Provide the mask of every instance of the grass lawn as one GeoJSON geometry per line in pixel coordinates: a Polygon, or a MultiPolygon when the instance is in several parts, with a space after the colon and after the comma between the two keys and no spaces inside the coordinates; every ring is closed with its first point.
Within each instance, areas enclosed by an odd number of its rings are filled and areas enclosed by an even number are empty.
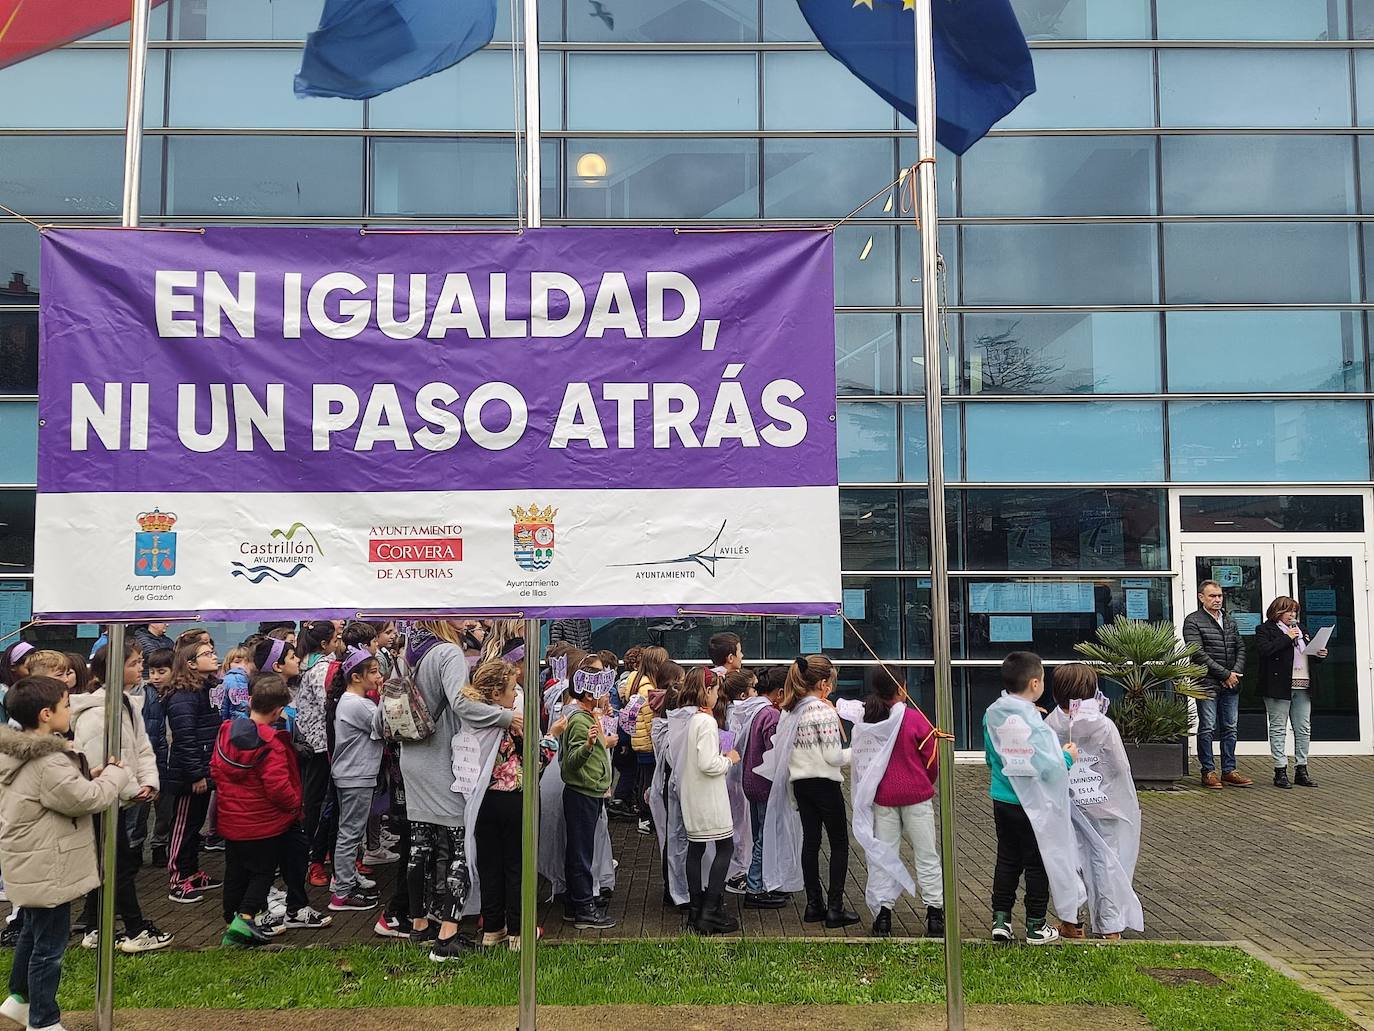
{"type": "MultiPolygon", "coordinates": [[[[565,1005],[664,1004],[942,1003],[943,958],[939,944],[784,942],[683,939],[545,947],[539,955],[540,1001],[565,1005]]],[[[1114,947],[1011,948],[977,944],[965,947],[966,997],[970,1003],[1030,1003],[1124,1005],[1133,1006],[1160,1031],[1348,1031],[1354,1026],[1326,1003],[1238,949],[1131,943],[1114,947]],[[1165,986],[1142,972],[1141,968],[1201,968],[1217,975],[1224,984],[1165,986]]],[[[318,1008],[446,1005],[497,1006],[515,1004],[518,980],[517,954],[495,950],[442,966],[431,964],[423,953],[404,945],[298,948],[275,952],[173,951],[116,959],[117,1006],[124,1007],[318,1008]]],[[[93,999],[94,954],[72,949],[63,979],[61,1003],[65,1009],[89,1009],[93,999]]],[[[8,973],[11,952],[0,956],[0,973],[8,973]]]]}

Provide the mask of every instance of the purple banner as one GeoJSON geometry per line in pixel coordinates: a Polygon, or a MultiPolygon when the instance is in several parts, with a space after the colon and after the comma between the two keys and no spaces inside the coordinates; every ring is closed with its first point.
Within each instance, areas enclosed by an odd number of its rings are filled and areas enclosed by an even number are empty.
{"type": "Polygon", "coordinates": [[[357,229],[211,228],[202,233],[51,230],[44,232],[38,485],[41,493],[182,491],[279,493],[456,490],[827,486],[837,483],[831,237],[825,231],[681,233],[668,229],[548,229],[518,234],[361,234],[357,229]]]}

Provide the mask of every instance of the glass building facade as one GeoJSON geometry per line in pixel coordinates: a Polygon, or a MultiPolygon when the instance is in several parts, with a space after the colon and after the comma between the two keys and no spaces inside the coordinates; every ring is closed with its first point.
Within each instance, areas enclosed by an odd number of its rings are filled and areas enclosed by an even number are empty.
{"type": "MultiPolygon", "coordinates": [[[[980,747],[979,716],[999,688],[996,663],[1008,649],[1032,647],[1053,663],[1114,615],[1181,621],[1200,577],[1220,577],[1245,620],[1276,593],[1301,593],[1310,620],[1337,624],[1339,681],[1318,705],[1317,738],[1334,751],[1374,749],[1367,622],[1371,492],[1371,399],[1367,354],[1374,224],[1374,0],[1014,0],[1033,51],[1040,90],[962,159],[942,151],[938,165],[948,318],[944,418],[959,746],[980,747]]],[[[839,221],[914,161],[914,129],[820,49],[792,0],[542,0],[540,7],[544,122],[542,204],[546,225],[813,224],[839,221]]],[[[171,0],[153,13],[141,203],[145,224],[513,225],[519,205],[510,7],[502,6],[495,43],[454,68],[366,103],[293,98],[303,36],[316,25],[321,0],[171,0]]],[[[891,190],[836,229],[836,352],[845,599],[852,627],[758,618],[739,625],[748,657],[784,660],[819,641],[855,688],[873,654],[907,669],[914,697],[931,704],[926,454],[917,230],[891,190]]],[[[126,37],[119,28],[0,71],[0,202],[42,223],[118,222],[126,37]]],[[[37,231],[11,217],[0,228],[0,633],[22,621],[32,574],[39,274],[37,231]]],[[[716,622],[653,628],[629,621],[598,626],[598,638],[614,649],[659,636],[675,655],[700,656],[716,622]]],[[[1246,695],[1244,737],[1259,738],[1259,701],[1246,695]]]]}

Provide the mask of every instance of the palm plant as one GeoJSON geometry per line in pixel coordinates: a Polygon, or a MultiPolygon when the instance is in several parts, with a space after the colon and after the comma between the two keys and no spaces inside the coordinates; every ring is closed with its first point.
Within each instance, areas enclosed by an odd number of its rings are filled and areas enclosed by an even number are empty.
{"type": "Polygon", "coordinates": [[[1192,661],[1198,646],[1179,642],[1174,626],[1167,621],[1147,622],[1118,616],[1112,623],[1098,627],[1095,641],[1077,644],[1074,649],[1092,663],[1100,676],[1122,687],[1124,697],[1108,711],[1125,741],[1137,744],[1173,743],[1188,735],[1190,717],[1185,697],[1207,697],[1196,686],[1197,679],[1206,674],[1206,668],[1192,661]]]}

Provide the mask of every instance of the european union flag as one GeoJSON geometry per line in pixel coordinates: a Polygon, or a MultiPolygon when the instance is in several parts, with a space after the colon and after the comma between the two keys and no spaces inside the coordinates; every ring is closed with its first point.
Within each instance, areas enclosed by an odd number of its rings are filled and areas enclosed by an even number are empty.
{"type": "Polygon", "coordinates": [[[300,73],[295,77],[295,95],[367,99],[447,68],[484,46],[493,37],[497,0],[326,0],[319,28],[308,36],[300,73]]]}
{"type": "MultiPolygon", "coordinates": [[[[1008,0],[931,0],[936,88],[937,140],[952,152],[962,154],[1036,89],[1030,51],[1008,0]]],[[[913,0],[797,0],[803,14],[827,51],[914,123],[916,91],[913,0]]]]}

